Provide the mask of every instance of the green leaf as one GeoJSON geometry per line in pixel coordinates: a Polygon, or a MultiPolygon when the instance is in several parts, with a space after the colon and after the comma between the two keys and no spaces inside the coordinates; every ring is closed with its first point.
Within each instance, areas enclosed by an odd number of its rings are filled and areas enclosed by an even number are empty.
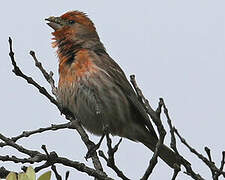
{"type": "Polygon", "coordinates": [[[17,180],[16,175],[14,172],[10,172],[6,178],[6,180],[17,180]]]}
{"type": "Polygon", "coordinates": [[[29,180],[28,176],[24,173],[20,173],[18,176],[18,180],[29,180]]]}
{"type": "Polygon", "coordinates": [[[41,175],[38,179],[39,180],[50,180],[51,176],[51,171],[47,171],[47,172],[41,175]]]}
{"type": "Polygon", "coordinates": [[[29,166],[26,171],[26,175],[27,175],[29,180],[36,180],[36,177],[34,169],[30,166],[29,166]]]}

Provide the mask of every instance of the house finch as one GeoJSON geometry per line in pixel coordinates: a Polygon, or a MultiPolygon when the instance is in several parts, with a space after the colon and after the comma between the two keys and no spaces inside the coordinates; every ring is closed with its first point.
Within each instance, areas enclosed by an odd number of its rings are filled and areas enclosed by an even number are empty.
{"type": "MultiPolygon", "coordinates": [[[[48,25],[55,30],[52,34],[54,36],[52,46],[58,48],[57,52],[59,60],[59,69],[58,98],[59,103],[64,107],[69,109],[73,113],[75,117],[81,121],[82,126],[95,135],[103,135],[105,126],[109,133],[114,135],[127,138],[133,141],[140,142],[147,146],[150,150],[154,151],[158,140],[156,133],[143,106],[139,101],[136,94],[119,65],[109,56],[100,40],[93,22],[84,13],[77,11],[72,11],[66,13],[59,17],[47,17],[48,25]]],[[[173,151],[166,146],[164,144],[160,150],[159,155],[170,167],[174,167],[174,163],[180,164],[177,157],[173,151]]]]}

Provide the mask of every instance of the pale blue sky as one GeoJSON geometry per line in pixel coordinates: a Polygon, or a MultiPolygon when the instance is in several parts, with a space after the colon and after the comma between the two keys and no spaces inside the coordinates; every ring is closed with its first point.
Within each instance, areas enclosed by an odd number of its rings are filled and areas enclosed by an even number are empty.
{"type": "MultiPolygon", "coordinates": [[[[57,61],[55,50],[51,48],[51,30],[45,23],[44,18],[52,15],[56,16],[70,10],[78,10],[86,12],[96,25],[100,37],[108,52],[123,69],[128,77],[132,74],[136,74],[137,81],[152,105],[156,107],[159,97],[163,97],[168,107],[173,123],[190,144],[204,154],[204,146],[211,148],[213,157],[219,165],[221,158],[221,153],[225,148],[224,141],[225,113],[224,109],[225,93],[225,85],[224,81],[225,73],[225,0],[173,0],[151,1],[146,0],[140,1],[102,1],[85,0],[79,1],[70,0],[60,1],[34,1],[22,0],[20,1],[10,1],[2,3],[0,14],[2,18],[0,38],[2,43],[1,50],[0,72],[1,88],[0,96],[1,125],[0,132],[8,136],[14,136],[25,130],[32,130],[53,124],[66,122],[55,107],[34,88],[29,85],[22,79],[15,76],[11,71],[12,67],[8,55],[8,36],[13,37],[15,56],[18,64],[25,73],[31,76],[45,87],[49,86],[35,67],[29,54],[29,50],[34,50],[38,58],[48,70],[52,70],[55,74],[54,79],[58,80],[57,69],[57,61]]],[[[77,133],[71,130],[67,130],[36,135],[17,142],[27,147],[39,150],[42,144],[46,144],[50,152],[55,150],[59,154],[85,163],[91,167],[91,161],[86,162],[84,158],[86,150],[77,133]]],[[[135,143],[124,139],[116,156],[118,166],[123,170],[126,175],[132,179],[138,179],[144,172],[152,155],[144,145],[135,143]]],[[[183,146],[179,145],[179,149],[193,164],[193,168],[205,178],[210,179],[210,171],[183,146]]],[[[155,180],[162,179],[170,179],[173,171],[162,162],[155,168],[151,179],[155,180]]],[[[86,175],[73,170],[70,175],[71,179],[88,179],[86,175]]],[[[4,163],[0,162],[0,166],[4,166],[17,172],[20,168],[11,163],[4,163]]],[[[0,154],[12,154],[16,150],[0,149],[0,154]]],[[[178,180],[191,179],[180,173],[178,180]]],[[[106,169],[112,177],[116,177],[112,170],[106,169]]],[[[97,141],[97,137],[90,135],[91,139],[97,141]]],[[[166,122],[164,121],[165,126],[168,130],[166,122]]],[[[170,140],[167,136],[166,143],[170,140]]],[[[68,168],[59,168],[62,173],[62,169],[68,168]]]]}

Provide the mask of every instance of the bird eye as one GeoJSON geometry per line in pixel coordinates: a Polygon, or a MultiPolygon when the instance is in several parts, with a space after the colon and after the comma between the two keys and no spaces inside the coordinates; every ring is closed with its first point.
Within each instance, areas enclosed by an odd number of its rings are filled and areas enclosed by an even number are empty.
{"type": "Polygon", "coordinates": [[[69,24],[74,24],[76,22],[73,20],[69,20],[69,24]]]}

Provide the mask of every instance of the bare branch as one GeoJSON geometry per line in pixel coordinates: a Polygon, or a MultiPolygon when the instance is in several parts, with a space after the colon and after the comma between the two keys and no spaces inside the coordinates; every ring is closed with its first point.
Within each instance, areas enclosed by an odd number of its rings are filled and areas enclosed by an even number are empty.
{"type": "Polygon", "coordinates": [[[11,139],[6,137],[0,133],[0,139],[6,143],[8,147],[9,146],[10,146],[16,149],[20,152],[30,156],[31,157],[33,157],[39,155],[41,154],[37,151],[29,150],[28,150],[24,148],[21,146],[20,146],[12,141],[11,139]]]}
{"type": "Polygon", "coordinates": [[[214,163],[211,162],[205,157],[201,154],[197,152],[194,148],[189,145],[186,141],[179,133],[177,129],[175,129],[175,132],[179,138],[182,143],[193,153],[207,165],[211,170],[211,171],[215,171],[215,172],[223,175],[224,176],[225,176],[225,172],[222,171],[216,167],[214,163]]]}
{"type": "Polygon", "coordinates": [[[21,77],[27,81],[28,83],[32,85],[38,89],[40,93],[47,97],[50,101],[51,103],[55,104],[58,108],[59,110],[60,108],[60,107],[54,97],[51,96],[44,87],[41,87],[37,82],[32,79],[32,77],[29,77],[24,74],[17,65],[14,57],[14,53],[12,49],[12,40],[9,36],[9,42],[10,50],[9,55],[11,59],[12,64],[14,68],[13,71],[15,75],[21,77]]]}
{"type": "Polygon", "coordinates": [[[37,172],[44,168],[51,166],[56,163],[59,163],[64,165],[70,167],[74,168],[82,172],[84,172],[91,176],[95,177],[99,179],[111,180],[111,178],[107,177],[107,176],[104,172],[94,169],[91,168],[82,163],[80,163],[76,161],[72,161],[66,158],[62,157],[58,157],[58,155],[54,152],[48,153],[47,150],[45,146],[42,146],[43,149],[45,149],[45,154],[40,153],[40,152],[27,149],[19,145],[14,142],[9,138],[6,137],[1,134],[0,135],[0,139],[6,143],[7,145],[12,147],[16,149],[20,152],[29,156],[31,157],[26,159],[22,159],[15,157],[8,157],[10,156],[0,157],[5,161],[10,161],[18,163],[27,163],[27,162],[32,164],[33,163],[39,162],[46,161],[42,166],[38,167],[35,168],[35,172],[37,172]]]}
{"type": "MultiPolygon", "coordinates": [[[[199,180],[203,180],[203,179],[200,175],[195,173],[192,169],[190,162],[189,162],[180,155],[177,149],[176,144],[175,131],[175,127],[172,126],[172,122],[170,117],[169,114],[168,110],[163,99],[162,100],[164,111],[165,116],[166,114],[167,122],[169,125],[171,137],[171,147],[178,156],[180,159],[182,164],[185,168],[186,170],[186,174],[190,176],[194,179],[199,180]]],[[[180,168],[176,168],[175,167],[174,172],[172,179],[175,179],[178,174],[178,173],[180,170],[180,168]]]]}

